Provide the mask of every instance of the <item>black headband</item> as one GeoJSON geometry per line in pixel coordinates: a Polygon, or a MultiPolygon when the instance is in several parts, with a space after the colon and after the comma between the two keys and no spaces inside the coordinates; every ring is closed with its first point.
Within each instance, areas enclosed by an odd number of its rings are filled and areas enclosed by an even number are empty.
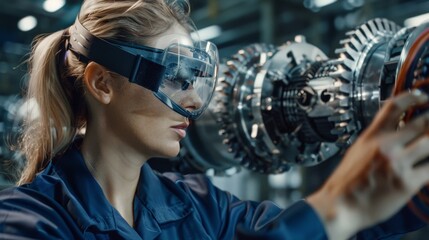
{"type": "Polygon", "coordinates": [[[91,61],[97,62],[110,70],[128,78],[130,82],[137,83],[142,86],[153,91],[158,91],[160,79],[164,74],[165,68],[164,66],[145,58],[141,55],[132,53],[124,50],[104,40],[93,35],[76,19],[75,23],[71,28],[71,30],[68,47],[69,50],[76,54],[80,61],[86,62],[91,61]]]}

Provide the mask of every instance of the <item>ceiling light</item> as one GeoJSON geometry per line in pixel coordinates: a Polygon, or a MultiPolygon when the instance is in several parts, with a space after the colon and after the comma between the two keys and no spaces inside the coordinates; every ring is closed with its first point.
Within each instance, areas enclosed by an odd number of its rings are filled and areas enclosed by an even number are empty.
{"type": "Polygon", "coordinates": [[[44,4],[43,2],[43,7],[45,11],[50,12],[54,12],[58,10],[64,6],[65,4],[65,0],[45,0],[44,4]]]}
{"type": "Polygon", "coordinates": [[[208,40],[213,39],[221,35],[222,31],[221,27],[217,25],[213,25],[211,26],[210,26],[200,29],[197,31],[191,33],[192,38],[205,41],[208,40]]]}
{"type": "Polygon", "coordinates": [[[337,1],[338,0],[314,0],[313,2],[315,7],[320,8],[321,8],[325,6],[329,5],[337,1]]]}
{"type": "Polygon", "coordinates": [[[37,19],[33,16],[30,15],[25,17],[20,20],[19,20],[18,24],[18,28],[22,31],[24,32],[29,31],[36,27],[37,25],[37,19]]]}

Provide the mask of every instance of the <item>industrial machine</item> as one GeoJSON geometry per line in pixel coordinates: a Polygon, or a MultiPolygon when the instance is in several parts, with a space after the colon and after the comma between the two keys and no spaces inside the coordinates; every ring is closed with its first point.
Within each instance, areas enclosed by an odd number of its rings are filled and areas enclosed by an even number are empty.
{"type": "MultiPolygon", "coordinates": [[[[234,172],[234,168],[244,167],[260,173],[280,173],[286,171],[292,166],[313,166],[343,153],[365,127],[369,125],[375,114],[386,99],[403,91],[418,88],[429,93],[429,22],[416,27],[402,28],[393,22],[386,19],[376,18],[369,21],[348,32],[335,51],[336,56],[330,58],[316,46],[306,42],[305,36],[296,36],[294,40],[279,46],[267,44],[254,44],[241,49],[220,66],[220,75],[215,94],[206,113],[190,127],[181,152],[177,159],[170,160],[172,164],[178,171],[210,171],[220,174],[234,172]]],[[[413,113],[409,113],[405,120],[425,110],[417,108],[413,113]]]]}

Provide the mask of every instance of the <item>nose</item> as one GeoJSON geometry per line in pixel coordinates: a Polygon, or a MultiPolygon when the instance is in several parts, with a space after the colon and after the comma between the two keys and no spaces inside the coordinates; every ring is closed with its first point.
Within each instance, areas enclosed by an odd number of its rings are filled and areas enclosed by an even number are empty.
{"type": "Polygon", "coordinates": [[[192,85],[190,85],[187,90],[184,91],[184,97],[181,102],[181,106],[189,111],[193,111],[197,110],[201,108],[203,104],[203,102],[201,98],[197,93],[195,89],[194,89],[192,85]]]}

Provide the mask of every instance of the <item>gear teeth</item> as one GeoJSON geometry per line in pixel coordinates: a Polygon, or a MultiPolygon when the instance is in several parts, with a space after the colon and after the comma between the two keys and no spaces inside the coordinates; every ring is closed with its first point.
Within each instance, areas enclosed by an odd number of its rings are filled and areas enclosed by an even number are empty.
{"type": "Polygon", "coordinates": [[[361,44],[365,43],[367,40],[365,36],[362,31],[355,31],[355,34],[354,35],[361,44]]]}
{"type": "Polygon", "coordinates": [[[340,75],[339,79],[343,82],[349,84],[347,83],[351,83],[353,78],[353,74],[350,70],[343,68],[343,70],[340,75]]]}
{"type": "MultiPolygon", "coordinates": [[[[236,128],[233,115],[236,111],[234,104],[232,104],[234,93],[233,95],[234,88],[239,80],[241,74],[249,66],[260,63],[258,62],[254,62],[260,54],[265,53],[271,56],[271,53],[275,51],[275,47],[273,45],[261,44],[254,44],[240,50],[225,63],[225,71],[222,72],[222,77],[220,77],[218,86],[215,91],[214,101],[219,105],[218,110],[214,112],[216,115],[216,119],[220,126],[220,129],[218,133],[222,138],[222,142],[227,146],[227,151],[234,154],[234,160],[236,161],[242,166],[254,171],[265,172],[268,170],[272,172],[273,168],[265,165],[261,159],[246,152],[239,138],[239,134],[236,128]]],[[[288,169],[287,167],[283,167],[283,169],[288,169]]],[[[275,169],[279,169],[277,165],[275,169]]]]}
{"type": "Polygon", "coordinates": [[[337,70],[333,72],[330,72],[328,75],[328,76],[334,78],[339,78],[341,75],[343,71],[341,70],[337,70]]]}
{"type": "Polygon", "coordinates": [[[339,48],[341,49],[337,49],[335,50],[335,54],[340,54],[348,52],[347,51],[347,49],[345,48],[339,48]]]}
{"type": "Polygon", "coordinates": [[[358,38],[352,38],[349,44],[347,45],[355,51],[359,51],[357,50],[362,49],[362,44],[356,39],[358,38]]]}
{"type": "Polygon", "coordinates": [[[345,33],[346,36],[350,36],[354,34],[355,32],[356,31],[352,30],[345,33]]]}
{"type": "Polygon", "coordinates": [[[327,119],[335,123],[335,128],[330,132],[338,136],[337,145],[342,146],[350,144],[361,129],[361,124],[356,118],[355,114],[352,110],[354,99],[358,94],[354,93],[358,79],[356,72],[360,67],[362,55],[367,54],[374,41],[378,41],[379,37],[387,38],[392,36],[401,28],[394,23],[385,19],[378,18],[365,22],[354,30],[346,32],[346,38],[340,41],[341,48],[336,49],[335,52],[339,56],[338,60],[332,62],[337,66],[337,70],[329,75],[339,80],[337,91],[334,102],[340,110],[334,115],[327,119]]]}
{"type": "Polygon", "coordinates": [[[342,84],[338,89],[339,92],[348,95],[352,92],[352,85],[350,84],[342,84]]]}
{"type": "Polygon", "coordinates": [[[372,39],[375,38],[374,34],[372,33],[376,33],[378,29],[377,28],[375,22],[375,20],[371,21],[368,21],[366,24],[362,25],[362,29],[364,34],[366,35],[368,39],[372,39]]]}
{"type": "Polygon", "coordinates": [[[352,135],[347,133],[346,133],[342,135],[338,138],[337,143],[339,146],[344,147],[348,146],[349,140],[350,139],[352,135]]]}
{"type": "Polygon", "coordinates": [[[341,67],[342,67],[347,71],[349,72],[353,70],[354,68],[355,63],[354,58],[353,60],[351,56],[350,58],[343,58],[342,60],[341,67]]]}
{"type": "Polygon", "coordinates": [[[346,133],[346,129],[342,127],[337,127],[331,130],[331,134],[336,135],[341,135],[341,136],[345,134],[346,133]]]}
{"type": "Polygon", "coordinates": [[[343,39],[338,42],[342,45],[345,45],[351,42],[351,39],[347,38],[345,39],[343,39]]]}
{"type": "Polygon", "coordinates": [[[334,115],[329,117],[329,119],[330,121],[341,122],[347,121],[352,119],[353,117],[353,116],[350,112],[346,112],[346,113],[334,115]]]}

